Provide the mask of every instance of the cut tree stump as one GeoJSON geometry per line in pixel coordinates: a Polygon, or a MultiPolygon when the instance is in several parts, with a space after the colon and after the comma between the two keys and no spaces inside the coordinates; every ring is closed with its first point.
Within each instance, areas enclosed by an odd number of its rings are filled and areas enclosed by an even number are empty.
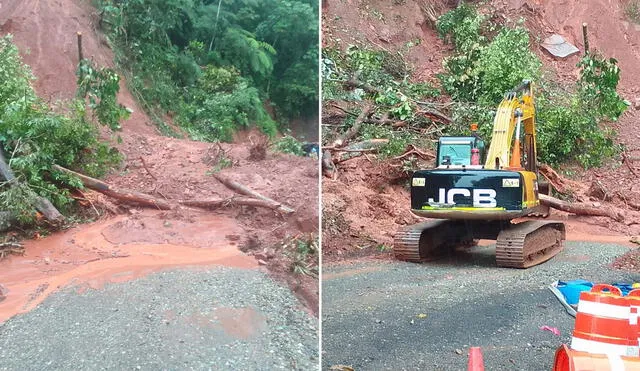
{"type": "Polygon", "coordinates": [[[156,198],[152,196],[135,191],[126,189],[119,189],[99,180],[73,171],[57,165],[53,165],[52,168],[56,170],[79,178],[85,187],[96,191],[124,202],[134,203],[157,208],[163,210],[167,210],[172,209],[172,205],[168,202],[164,200],[156,198]]]}
{"type": "Polygon", "coordinates": [[[273,205],[279,205],[273,209],[285,214],[291,214],[295,212],[295,210],[274,200],[263,195],[257,192],[252,190],[245,186],[239,183],[227,178],[222,175],[217,173],[213,173],[212,176],[222,183],[228,188],[237,192],[244,195],[250,196],[255,198],[272,204],[273,205]]]}

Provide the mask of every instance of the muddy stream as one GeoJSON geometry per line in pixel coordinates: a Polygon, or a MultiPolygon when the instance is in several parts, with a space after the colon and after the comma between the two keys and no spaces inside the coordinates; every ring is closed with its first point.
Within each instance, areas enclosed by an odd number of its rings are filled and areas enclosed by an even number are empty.
{"type": "Polygon", "coordinates": [[[123,215],[76,227],[41,239],[25,241],[25,256],[10,255],[0,263],[0,284],[7,297],[0,302],[0,324],[16,314],[24,313],[34,308],[52,293],[66,286],[73,286],[80,292],[89,289],[98,289],[106,283],[121,282],[138,278],[148,274],[172,267],[192,267],[218,265],[255,270],[258,266],[255,259],[242,253],[239,249],[243,232],[234,219],[196,212],[188,217],[170,218],[166,213],[150,210],[144,210],[131,215],[123,215]]]}

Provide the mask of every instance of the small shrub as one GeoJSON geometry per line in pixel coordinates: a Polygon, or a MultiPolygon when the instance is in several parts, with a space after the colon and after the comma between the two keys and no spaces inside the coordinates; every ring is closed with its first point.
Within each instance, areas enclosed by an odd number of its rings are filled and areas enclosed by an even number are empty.
{"type": "Polygon", "coordinates": [[[285,239],[282,244],[282,247],[286,255],[292,260],[291,265],[291,271],[297,274],[308,275],[308,276],[317,277],[318,273],[318,255],[319,251],[318,242],[318,237],[314,234],[309,234],[285,239]]]}
{"type": "Polygon", "coordinates": [[[304,156],[305,154],[302,147],[302,143],[294,137],[290,135],[286,134],[281,138],[276,141],[274,145],[276,151],[283,153],[292,154],[298,156],[304,156]]]}
{"type": "Polygon", "coordinates": [[[636,23],[640,23],[640,1],[638,0],[630,0],[627,4],[625,8],[625,13],[629,19],[636,23]]]}
{"type": "Polygon", "coordinates": [[[84,98],[88,96],[89,100],[89,105],[93,110],[95,115],[100,123],[107,126],[113,130],[120,130],[120,121],[129,118],[129,111],[123,106],[117,103],[117,94],[119,91],[119,83],[120,79],[117,73],[111,69],[107,68],[96,68],[91,61],[87,59],[83,59],[79,64],[77,72],[78,82],[78,96],[84,98]]]}

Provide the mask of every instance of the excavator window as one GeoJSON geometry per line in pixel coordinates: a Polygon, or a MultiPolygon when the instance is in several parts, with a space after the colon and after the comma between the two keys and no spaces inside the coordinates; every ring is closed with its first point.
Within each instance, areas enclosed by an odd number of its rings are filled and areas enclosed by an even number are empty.
{"type": "Polygon", "coordinates": [[[470,165],[471,161],[471,143],[456,144],[442,143],[439,152],[438,165],[470,165]]]}

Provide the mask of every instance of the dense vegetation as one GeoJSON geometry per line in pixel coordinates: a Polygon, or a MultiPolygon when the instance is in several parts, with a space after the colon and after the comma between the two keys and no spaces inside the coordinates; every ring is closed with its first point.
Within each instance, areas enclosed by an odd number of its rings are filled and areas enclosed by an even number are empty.
{"type": "Polygon", "coordinates": [[[129,71],[128,82],[132,91],[158,124],[166,128],[163,122],[166,113],[195,139],[229,141],[235,130],[255,126],[271,136],[284,127],[290,119],[317,115],[318,93],[318,2],[311,0],[131,0],[127,1],[99,0],[98,5],[101,12],[101,24],[107,31],[116,51],[117,61],[124,71],[129,71]],[[269,111],[274,112],[276,123],[269,111]]]}
{"type": "MultiPolygon", "coordinates": [[[[534,81],[537,107],[538,139],[538,152],[541,161],[551,164],[576,161],[586,167],[597,166],[620,150],[613,142],[613,132],[602,123],[617,120],[627,107],[616,91],[620,71],[614,59],[606,59],[596,54],[588,54],[579,61],[581,76],[574,86],[562,86],[554,82],[552,73],[543,69],[541,60],[532,52],[528,30],[518,23],[494,24],[488,16],[479,14],[473,6],[463,5],[442,15],[435,26],[442,40],[453,45],[453,53],[443,61],[443,72],[438,75],[439,88],[422,83],[412,83],[407,77],[411,72],[398,57],[387,52],[350,47],[346,53],[331,49],[324,51],[323,77],[324,99],[355,100],[374,99],[378,118],[386,115],[397,121],[405,121],[400,131],[390,127],[371,124],[363,125],[362,138],[391,138],[390,144],[382,151],[387,155],[400,153],[409,144],[424,138],[424,133],[466,135],[470,123],[477,122],[484,137],[490,138],[495,109],[505,93],[527,79],[534,81]],[[442,108],[454,121],[447,125],[436,125],[419,113],[426,108],[442,108]],[[344,90],[344,82],[354,77],[381,89],[369,97],[361,89],[344,90]],[[451,104],[439,102],[445,94],[451,99],[451,104]],[[421,130],[419,136],[406,127],[421,130]]],[[[347,125],[354,119],[348,118],[347,125]]]]}
{"type": "MultiPolygon", "coordinates": [[[[79,170],[93,176],[102,176],[110,166],[115,165],[120,159],[119,154],[98,140],[98,129],[89,121],[84,100],[77,100],[61,104],[54,110],[37,97],[31,85],[34,78],[29,68],[22,63],[16,47],[12,42],[10,35],[0,38],[0,90],[0,146],[16,177],[16,181],[0,183],[0,210],[12,212],[22,223],[32,222],[36,217],[34,204],[34,193],[51,200],[56,207],[63,211],[73,202],[65,185],[79,186],[77,180],[50,171],[52,163],[79,170]]],[[[105,94],[106,100],[111,99],[105,94]]]]}
{"type": "Polygon", "coordinates": [[[580,79],[574,87],[569,87],[569,92],[553,83],[553,79],[542,71],[542,63],[536,55],[531,52],[528,31],[521,26],[501,26],[491,23],[487,17],[481,15],[471,6],[463,5],[441,16],[437,24],[439,34],[446,41],[453,43],[456,52],[444,61],[444,72],[440,77],[443,89],[459,104],[453,105],[453,117],[461,127],[470,122],[479,122],[485,135],[489,136],[495,107],[504,93],[526,79],[537,82],[536,98],[537,102],[538,144],[540,160],[552,164],[575,160],[585,167],[599,166],[602,160],[615,154],[617,149],[613,141],[613,132],[600,123],[617,120],[627,107],[616,91],[620,71],[614,59],[606,59],[596,54],[589,54],[583,57],[577,66],[581,69],[580,79]]]}

